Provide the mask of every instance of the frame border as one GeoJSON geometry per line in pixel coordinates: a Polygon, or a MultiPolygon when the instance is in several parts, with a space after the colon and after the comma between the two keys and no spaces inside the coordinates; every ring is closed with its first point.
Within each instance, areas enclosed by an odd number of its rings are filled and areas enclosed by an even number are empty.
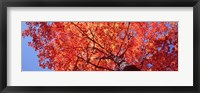
{"type": "Polygon", "coordinates": [[[103,0],[99,1],[91,0],[31,0],[1,0],[0,3],[0,21],[0,34],[0,85],[0,89],[1,93],[28,93],[26,92],[34,93],[36,92],[41,93],[48,92],[52,93],[57,92],[61,93],[68,92],[74,93],[91,92],[98,92],[96,93],[104,92],[108,93],[112,92],[123,93],[129,93],[133,92],[140,93],[150,93],[148,92],[157,93],[165,93],[169,92],[174,93],[199,93],[200,83],[200,76],[199,72],[200,64],[198,63],[200,58],[198,57],[200,51],[198,47],[199,47],[200,43],[199,44],[200,37],[198,37],[200,34],[199,32],[200,28],[200,0],[103,0]],[[121,86],[86,86],[79,86],[75,87],[71,86],[66,87],[52,86],[49,87],[45,86],[40,87],[38,86],[34,87],[28,86],[7,86],[7,7],[70,7],[68,6],[73,7],[126,7],[193,7],[193,21],[194,25],[193,26],[193,48],[194,46],[193,52],[194,56],[193,57],[194,62],[193,69],[193,86],[172,86],[168,87],[164,86],[141,86],[143,87],[135,86],[131,87],[121,86]]]}

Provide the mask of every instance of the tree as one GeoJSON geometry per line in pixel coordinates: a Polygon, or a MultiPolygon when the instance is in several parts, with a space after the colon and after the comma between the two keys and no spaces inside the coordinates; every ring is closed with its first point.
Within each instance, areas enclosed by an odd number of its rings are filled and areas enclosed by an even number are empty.
{"type": "Polygon", "coordinates": [[[22,35],[24,38],[29,36],[32,37],[32,42],[28,42],[28,45],[35,49],[36,52],[38,50],[39,66],[43,68],[49,67],[47,68],[58,71],[94,71],[145,71],[149,70],[158,71],[178,71],[178,22],[26,22],[27,26],[27,29],[23,31],[22,35]]]}

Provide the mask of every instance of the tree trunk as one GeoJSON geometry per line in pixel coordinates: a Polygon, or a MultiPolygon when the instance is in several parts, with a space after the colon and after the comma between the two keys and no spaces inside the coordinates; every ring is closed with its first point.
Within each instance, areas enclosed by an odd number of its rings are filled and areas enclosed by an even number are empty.
{"type": "Polygon", "coordinates": [[[139,71],[141,70],[136,67],[137,66],[131,65],[127,65],[129,66],[125,66],[123,69],[123,71],[139,71]]]}
{"type": "Polygon", "coordinates": [[[114,60],[117,64],[119,68],[118,70],[123,71],[139,71],[141,70],[134,65],[131,65],[126,62],[124,58],[116,57],[114,57],[114,60]]]}

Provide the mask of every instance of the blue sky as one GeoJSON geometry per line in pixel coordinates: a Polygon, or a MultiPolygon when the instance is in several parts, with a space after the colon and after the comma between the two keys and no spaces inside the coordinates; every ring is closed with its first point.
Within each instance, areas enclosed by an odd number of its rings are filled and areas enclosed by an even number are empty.
{"type": "MultiPolygon", "coordinates": [[[[28,42],[31,42],[32,40],[32,38],[30,37],[23,38],[22,36],[22,71],[51,71],[48,69],[44,69],[40,67],[39,66],[38,58],[37,56],[38,52],[33,49],[35,48],[33,48],[29,46],[28,47],[28,42]]],[[[28,26],[24,23],[26,22],[22,22],[22,31],[24,31],[27,27],[28,26]]]]}

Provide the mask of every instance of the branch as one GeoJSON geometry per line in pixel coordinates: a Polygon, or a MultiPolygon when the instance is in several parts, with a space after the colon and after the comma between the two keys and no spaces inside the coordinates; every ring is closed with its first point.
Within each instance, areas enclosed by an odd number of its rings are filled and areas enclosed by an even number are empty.
{"type": "Polygon", "coordinates": [[[77,66],[77,65],[79,58],[78,56],[75,64],[73,70],[74,72],[75,68],[76,68],[80,70],[77,66]]]}
{"type": "Polygon", "coordinates": [[[109,68],[106,68],[102,66],[99,66],[93,63],[92,63],[88,60],[86,60],[81,57],[80,58],[87,63],[91,64],[91,65],[96,67],[97,68],[104,69],[112,71],[115,71],[109,68]]]}
{"type": "Polygon", "coordinates": [[[102,67],[104,66],[99,66],[95,64],[90,62],[89,60],[88,63],[98,68],[103,69],[110,70],[111,71],[115,71],[113,69],[102,67]]]}
{"type": "MultiPolygon", "coordinates": [[[[88,36],[78,25],[72,22],[72,24],[76,26],[79,30],[78,31],[83,34],[90,40],[94,43],[101,47],[103,49],[101,50],[105,53],[108,54],[106,53],[107,52],[110,53],[112,56],[112,53],[104,48],[103,46],[93,39],[88,36]],[[105,52],[103,50],[105,50],[106,52],[105,52]]],[[[100,50],[99,48],[98,50],[100,50]]]]}
{"type": "Polygon", "coordinates": [[[76,26],[79,30],[80,33],[80,30],[82,34],[83,34],[90,40],[98,45],[103,49],[104,49],[104,47],[94,40],[89,37],[80,27],[72,22],[72,24],[76,26]]]}
{"type": "Polygon", "coordinates": [[[147,53],[147,54],[142,56],[140,63],[141,67],[140,65],[140,69],[144,68],[143,67],[144,60],[147,60],[146,57],[149,53],[147,53]]]}

